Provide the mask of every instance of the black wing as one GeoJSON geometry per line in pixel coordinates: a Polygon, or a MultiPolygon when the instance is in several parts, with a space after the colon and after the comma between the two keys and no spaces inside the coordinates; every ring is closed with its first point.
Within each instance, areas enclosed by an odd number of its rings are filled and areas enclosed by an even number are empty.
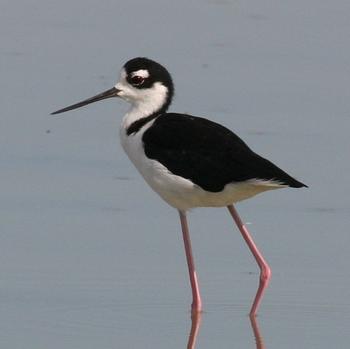
{"type": "Polygon", "coordinates": [[[223,190],[224,186],[229,183],[245,181],[251,179],[274,180],[282,184],[297,188],[305,186],[269,161],[255,153],[233,132],[221,125],[206,119],[183,114],[167,113],[158,117],[150,128],[143,134],[143,139],[146,156],[163,164],[168,170],[174,174],[188,179],[207,191],[216,192],[223,190]]]}

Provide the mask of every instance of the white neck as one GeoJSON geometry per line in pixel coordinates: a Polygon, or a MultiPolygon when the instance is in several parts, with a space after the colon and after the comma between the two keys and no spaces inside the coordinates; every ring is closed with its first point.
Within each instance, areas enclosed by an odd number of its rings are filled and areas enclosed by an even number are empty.
{"type": "Polygon", "coordinates": [[[157,82],[149,89],[139,89],[137,92],[137,98],[126,98],[131,103],[131,107],[123,118],[121,125],[121,129],[127,130],[130,125],[136,121],[151,115],[159,110],[163,107],[166,102],[168,93],[168,89],[162,84],[157,82]]]}

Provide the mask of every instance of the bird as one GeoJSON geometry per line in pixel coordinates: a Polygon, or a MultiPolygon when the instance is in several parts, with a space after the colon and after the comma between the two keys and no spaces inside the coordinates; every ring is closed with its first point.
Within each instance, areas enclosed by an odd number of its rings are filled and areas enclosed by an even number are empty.
{"type": "Polygon", "coordinates": [[[97,95],[53,112],[52,115],[63,113],[102,100],[115,97],[121,98],[130,104],[130,108],[122,119],[120,127],[120,139],[122,147],[131,161],[151,188],[168,204],[178,210],[183,238],[192,294],[191,313],[202,313],[203,306],[192,249],[187,216],[189,210],[200,207],[226,207],[232,217],[255,259],[260,269],[260,273],[258,289],[250,310],[250,316],[255,317],[271,277],[271,269],[256,245],[252,237],[235,208],[236,203],[250,198],[260,193],[281,188],[300,188],[308,186],[291,176],[271,162],[253,151],[241,138],[223,125],[202,117],[168,111],[174,95],[174,85],[172,77],[166,68],[154,60],[144,57],[136,57],[126,62],[120,72],[119,79],[115,86],[97,95]]]}

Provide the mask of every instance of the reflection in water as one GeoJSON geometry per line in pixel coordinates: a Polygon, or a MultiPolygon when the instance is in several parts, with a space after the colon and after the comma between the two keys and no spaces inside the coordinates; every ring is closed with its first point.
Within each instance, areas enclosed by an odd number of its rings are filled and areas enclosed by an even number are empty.
{"type": "Polygon", "coordinates": [[[201,312],[194,312],[191,317],[192,321],[191,322],[191,328],[189,336],[187,345],[187,349],[194,349],[195,347],[196,341],[198,334],[201,322],[201,318],[202,314],[201,312]]]}
{"type": "MultiPolygon", "coordinates": [[[[192,321],[191,322],[191,328],[189,336],[187,345],[187,349],[195,349],[195,346],[199,331],[201,323],[201,321],[202,313],[200,312],[198,313],[193,313],[191,317],[192,321]]],[[[258,324],[257,320],[255,316],[249,315],[251,316],[249,316],[254,337],[256,344],[256,349],[265,349],[264,343],[263,340],[258,324]]]]}
{"type": "Polygon", "coordinates": [[[256,343],[256,348],[259,349],[265,349],[264,343],[263,340],[261,333],[259,329],[257,320],[255,316],[250,316],[250,320],[253,331],[254,336],[256,343]]]}

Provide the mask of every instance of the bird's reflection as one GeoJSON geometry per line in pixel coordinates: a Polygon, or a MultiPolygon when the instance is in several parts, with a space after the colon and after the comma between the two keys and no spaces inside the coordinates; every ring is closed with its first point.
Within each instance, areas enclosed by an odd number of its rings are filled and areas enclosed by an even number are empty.
{"type": "Polygon", "coordinates": [[[201,319],[202,313],[200,312],[194,312],[196,313],[192,313],[191,318],[192,319],[191,324],[191,328],[189,336],[187,345],[187,349],[195,349],[195,346],[201,323],[201,319]]]}
{"type": "MultiPolygon", "coordinates": [[[[191,317],[192,321],[191,322],[191,328],[188,339],[187,345],[187,349],[195,349],[196,343],[196,342],[201,324],[202,313],[198,312],[200,313],[193,313],[191,317]]],[[[256,349],[265,349],[265,347],[261,333],[259,327],[257,320],[255,316],[249,316],[252,329],[254,337],[256,344],[256,349]]]]}
{"type": "Polygon", "coordinates": [[[250,316],[250,320],[254,336],[256,344],[256,348],[259,349],[265,349],[265,346],[263,340],[258,324],[257,320],[255,316],[250,316]]]}

